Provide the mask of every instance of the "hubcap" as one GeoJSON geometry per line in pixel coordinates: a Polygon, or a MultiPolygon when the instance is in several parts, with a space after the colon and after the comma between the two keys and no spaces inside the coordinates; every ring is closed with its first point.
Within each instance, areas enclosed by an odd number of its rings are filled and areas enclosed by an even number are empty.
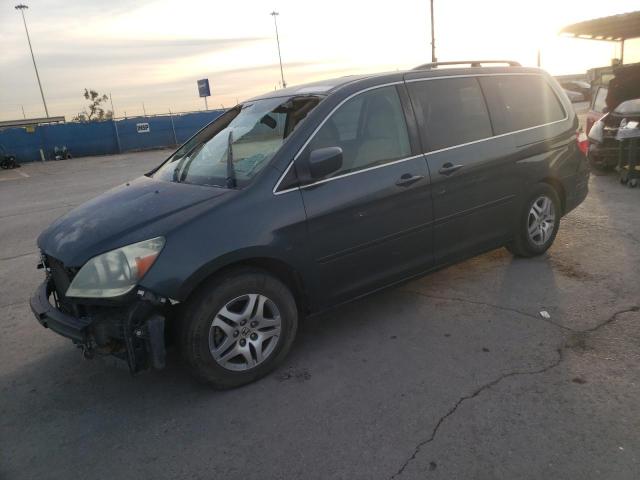
{"type": "Polygon", "coordinates": [[[555,227],[555,208],[552,200],[546,196],[540,196],[533,204],[529,212],[527,226],[530,240],[536,245],[541,246],[545,244],[552,235],[555,227]]]}
{"type": "Polygon", "coordinates": [[[261,294],[251,293],[236,298],[228,302],[216,315],[211,324],[209,332],[209,349],[215,361],[221,366],[229,370],[240,371],[255,367],[267,359],[273,352],[280,336],[281,328],[281,318],[279,310],[273,301],[261,294]]]}

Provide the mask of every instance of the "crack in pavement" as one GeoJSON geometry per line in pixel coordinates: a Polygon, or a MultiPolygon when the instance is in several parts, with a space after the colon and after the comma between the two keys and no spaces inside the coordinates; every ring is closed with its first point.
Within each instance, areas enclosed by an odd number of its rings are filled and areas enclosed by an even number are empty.
{"type": "Polygon", "coordinates": [[[585,334],[592,333],[607,325],[608,325],[615,321],[619,315],[626,313],[636,312],[640,311],[640,306],[633,306],[617,311],[613,314],[605,321],[598,324],[593,327],[587,329],[581,330],[575,330],[576,333],[585,334]]]}
{"type": "Polygon", "coordinates": [[[481,305],[505,311],[516,313],[537,320],[541,320],[560,329],[573,332],[579,332],[576,330],[553,321],[554,320],[549,319],[524,311],[514,308],[477,300],[466,299],[461,297],[449,297],[433,295],[414,290],[406,289],[401,289],[398,291],[419,295],[428,298],[449,301],[457,301],[477,305],[481,305]]]}
{"type": "Polygon", "coordinates": [[[36,251],[30,251],[32,252],[28,252],[15,255],[7,257],[4,257],[0,258],[0,261],[6,261],[15,259],[39,253],[36,251]]]}
{"type": "MultiPolygon", "coordinates": [[[[518,370],[501,375],[495,379],[479,387],[470,394],[460,397],[453,407],[448,410],[436,423],[431,432],[430,436],[417,444],[411,456],[405,460],[398,470],[389,478],[392,480],[403,474],[408,465],[414,460],[424,446],[434,441],[439,430],[445,421],[457,411],[461,404],[478,396],[483,392],[490,389],[506,379],[516,376],[543,374],[559,366],[562,362],[564,358],[563,350],[567,347],[567,339],[565,338],[560,347],[556,348],[557,355],[557,359],[552,363],[536,370],[518,370]]],[[[594,332],[615,321],[620,314],[640,311],[640,306],[632,306],[617,311],[604,321],[591,328],[583,330],[569,329],[573,332],[586,335],[594,332]]],[[[521,312],[517,310],[493,305],[481,302],[475,302],[471,301],[470,303],[476,303],[494,307],[500,309],[512,311],[531,317],[531,314],[521,312]]],[[[417,292],[406,290],[402,290],[408,292],[428,296],[417,292]]],[[[462,298],[461,301],[467,301],[462,298]]]]}
{"type": "Polygon", "coordinates": [[[12,303],[4,304],[0,305],[0,309],[2,309],[18,305],[24,304],[28,304],[29,302],[29,300],[19,300],[21,301],[10,302],[12,303]]]}
{"type": "Polygon", "coordinates": [[[493,380],[479,387],[471,394],[461,397],[447,413],[440,418],[432,430],[431,435],[426,439],[420,442],[415,448],[413,453],[401,466],[396,473],[389,478],[394,479],[403,473],[406,468],[416,457],[424,446],[432,442],[435,438],[439,429],[446,420],[455,413],[461,404],[480,395],[484,391],[490,389],[504,380],[511,377],[525,375],[534,375],[546,373],[550,370],[559,366],[563,359],[562,347],[557,350],[558,358],[551,364],[536,370],[515,371],[504,374],[493,380]]]}
{"type": "Polygon", "coordinates": [[[4,215],[0,215],[0,219],[4,219],[14,217],[39,213],[51,211],[64,208],[75,207],[80,204],[75,203],[73,204],[61,204],[56,206],[48,207],[40,209],[29,210],[21,212],[8,214],[4,215]]]}

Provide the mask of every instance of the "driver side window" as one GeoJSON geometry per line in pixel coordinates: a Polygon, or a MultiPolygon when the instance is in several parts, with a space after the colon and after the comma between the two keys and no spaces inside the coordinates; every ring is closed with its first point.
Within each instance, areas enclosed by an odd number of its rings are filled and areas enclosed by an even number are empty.
{"type": "Polygon", "coordinates": [[[321,148],[332,147],[339,147],[344,151],[342,168],[328,176],[333,177],[408,157],[411,152],[405,119],[398,94],[394,85],[371,90],[351,98],[335,111],[327,120],[309,143],[308,152],[321,148]]]}

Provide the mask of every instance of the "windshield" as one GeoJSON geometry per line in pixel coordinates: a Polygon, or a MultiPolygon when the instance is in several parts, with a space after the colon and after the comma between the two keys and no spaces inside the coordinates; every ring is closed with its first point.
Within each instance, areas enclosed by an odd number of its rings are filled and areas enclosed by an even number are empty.
{"type": "Polygon", "coordinates": [[[244,186],[259,172],[266,166],[290,134],[319,102],[319,97],[299,97],[277,98],[257,100],[239,105],[226,112],[209,126],[190,139],[180,148],[153,174],[154,178],[166,181],[233,188],[244,186]]]}

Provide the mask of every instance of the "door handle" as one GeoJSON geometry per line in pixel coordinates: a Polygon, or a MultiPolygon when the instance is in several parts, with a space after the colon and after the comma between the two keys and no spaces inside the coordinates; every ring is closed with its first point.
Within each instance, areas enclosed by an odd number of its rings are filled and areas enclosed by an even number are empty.
{"type": "Polygon", "coordinates": [[[421,180],[425,177],[422,175],[413,175],[406,173],[401,176],[395,183],[398,186],[406,187],[411,185],[416,182],[421,180]]]}
{"type": "Polygon", "coordinates": [[[465,166],[460,164],[456,165],[451,164],[453,163],[448,162],[444,164],[441,167],[438,172],[443,175],[449,175],[463,168],[465,166]]]}

